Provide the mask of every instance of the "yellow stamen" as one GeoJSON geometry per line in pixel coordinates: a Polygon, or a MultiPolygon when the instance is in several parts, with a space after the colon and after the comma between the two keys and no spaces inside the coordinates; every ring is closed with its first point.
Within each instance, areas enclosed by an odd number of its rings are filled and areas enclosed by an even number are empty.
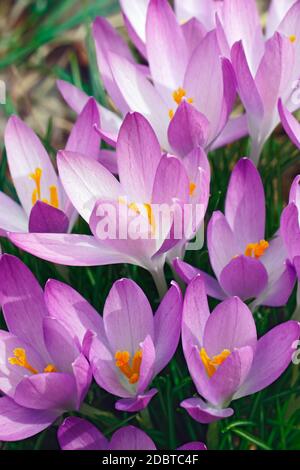
{"type": "Polygon", "coordinates": [[[130,384],[134,384],[134,383],[138,382],[140,374],[140,370],[142,359],[142,351],[138,350],[134,355],[131,365],[130,362],[130,355],[128,351],[117,351],[115,355],[116,365],[125,376],[128,380],[130,384]]]}
{"type": "Polygon", "coordinates": [[[294,43],[297,39],[296,35],[292,34],[294,35],[290,35],[289,38],[290,42],[291,40],[291,43],[294,43]]]}
{"type": "Polygon", "coordinates": [[[249,257],[253,257],[257,259],[261,257],[269,247],[269,243],[265,240],[262,240],[257,243],[252,243],[248,244],[245,250],[245,256],[249,257]]]}
{"type": "Polygon", "coordinates": [[[182,89],[184,88],[179,87],[178,89],[174,91],[172,95],[174,100],[177,104],[178,105],[180,104],[182,100],[186,95],[186,90],[182,89]]]}
{"type": "Polygon", "coordinates": [[[33,205],[39,200],[54,207],[57,208],[59,207],[58,191],[56,186],[54,185],[53,185],[49,187],[50,197],[50,203],[47,198],[46,200],[45,198],[41,199],[41,187],[42,169],[40,168],[36,168],[34,173],[30,173],[29,176],[34,182],[35,184],[35,188],[32,193],[32,205],[33,205]]]}
{"type": "Polygon", "coordinates": [[[211,359],[208,355],[205,349],[206,348],[201,348],[200,353],[200,357],[203,363],[207,373],[210,379],[213,375],[214,375],[218,368],[227,358],[231,353],[228,349],[224,349],[219,355],[213,356],[211,359]]]}
{"type": "Polygon", "coordinates": [[[169,116],[170,120],[172,120],[174,116],[174,111],[175,110],[171,109],[169,111],[169,116]]]}
{"type": "Polygon", "coordinates": [[[193,196],[196,188],[196,184],[194,182],[190,182],[189,189],[189,193],[191,197],[193,196]]]}
{"type": "MultiPolygon", "coordinates": [[[[129,204],[128,203],[128,208],[133,211],[137,214],[141,214],[141,209],[145,209],[145,210],[147,214],[148,220],[153,232],[155,232],[155,220],[153,211],[152,207],[150,203],[145,203],[139,206],[137,203],[133,202],[129,204]]],[[[118,200],[119,204],[126,204],[126,201],[121,197],[120,196],[118,200]]]]}
{"type": "Polygon", "coordinates": [[[57,368],[52,364],[48,364],[44,369],[45,374],[46,373],[49,373],[58,372],[57,368]]]}
{"type": "Polygon", "coordinates": [[[36,374],[39,372],[35,369],[28,363],[25,350],[22,348],[15,348],[13,351],[14,357],[11,357],[7,360],[10,364],[19,366],[24,368],[31,372],[32,374],[36,374]]]}

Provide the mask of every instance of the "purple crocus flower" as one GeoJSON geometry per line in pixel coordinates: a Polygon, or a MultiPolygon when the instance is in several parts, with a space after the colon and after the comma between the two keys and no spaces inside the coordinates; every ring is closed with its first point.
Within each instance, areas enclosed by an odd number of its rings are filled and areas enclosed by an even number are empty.
{"type": "Polygon", "coordinates": [[[251,311],[238,297],[229,298],[218,305],[210,315],[205,289],[205,284],[200,274],[189,285],[186,292],[183,309],[182,338],[184,353],[190,373],[200,397],[186,399],[181,404],[194,419],[202,423],[209,423],[232,415],[233,411],[229,406],[231,401],[257,392],[270,385],[284,372],[291,362],[295,344],[300,336],[300,324],[295,321],[288,321],[272,329],[258,340],[255,323],[251,311]]]}
{"type": "Polygon", "coordinates": [[[112,264],[125,262],[139,265],[149,270],[162,290],[163,268],[167,252],[185,237],[183,230],[176,234],[171,231],[175,221],[185,217],[190,239],[203,221],[209,197],[209,166],[204,152],[199,148],[194,150],[185,161],[172,156],[162,155],[159,143],[149,123],[139,113],[127,114],[119,134],[117,149],[119,181],[102,165],[96,160],[88,159],[77,153],[66,151],[60,152],[58,156],[58,165],[60,177],[68,197],[81,216],[89,223],[94,236],[66,234],[40,233],[9,233],[10,240],[23,249],[43,259],[62,264],[83,266],[112,264]],[[202,208],[196,215],[191,210],[186,217],[182,209],[185,205],[202,208]],[[138,238],[136,231],[139,224],[141,228],[138,238]],[[110,228],[107,233],[105,229],[106,223],[110,228]],[[170,217],[170,211],[173,207],[173,213],[170,217]],[[103,232],[99,229],[104,226],[103,232]]]}
{"type": "MultiPolygon", "coordinates": [[[[76,212],[69,200],[54,169],[50,158],[41,142],[34,132],[16,115],[9,119],[5,131],[5,142],[10,173],[20,201],[21,205],[17,203],[4,193],[0,192],[1,211],[0,220],[0,234],[5,235],[7,231],[18,232],[46,232],[62,233],[72,229],[77,216],[76,212]]],[[[90,99],[86,104],[72,130],[66,145],[66,150],[81,152],[89,158],[99,158],[100,139],[92,126],[99,123],[99,114],[94,100],[90,99]]]]}
{"type": "Polygon", "coordinates": [[[290,262],[292,263],[296,270],[299,281],[300,277],[300,174],[294,180],[290,190],[289,203],[287,207],[283,211],[281,218],[281,236],[284,241],[290,262]]]}
{"type": "Polygon", "coordinates": [[[299,100],[294,100],[295,86],[300,75],[300,0],[298,0],[288,11],[272,37],[266,41],[263,53],[253,68],[246,54],[245,44],[241,41],[237,42],[231,50],[231,58],[238,84],[238,91],[247,113],[249,132],[252,142],[251,158],[257,165],[262,148],[265,142],[279,122],[279,116],[277,108],[278,99],[281,98],[285,106],[292,112],[299,108],[299,100]],[[273,77],[270,83],[270,76],[273,77]]]}
{"type": "MultiPolygon", "coordinates": [[[[143,431],[133,426],[126,426],[119,429],[112,435],[110,441],[93,425],[84,419],[76,417],[69,417],[61,424],[58,430],[58,440],[62,450],[109,450],[113,451],[120,450],[156,450],[156,446],[150,437],[143,431]]],[[[192,442],[179,447],[179,450],[206,450],[206,446],[200,442],[192,442]]]]}
{"type": "MultiPolygon", "coordinates": [[[[265,201],[263,185],[259,173],[252,162],[246,158],[242,158],[236,165],[232,173],[225,202],[225,215],[219,211],[214,212],[208,225],[207,234],[207,242],[210,262],[218,281],[203,272],[208,295],[221,300],[235,295],[244,300],[255,298],[253,307],[258,305],[277,306],[285,305],[292,291],[295,281],[295,272],[288,260],[288,256],[280,234],[276,234],[270,242],[265,240],[265,201]]],[[[187,283],[200,271],[177,259],[175,263],[176,270],[187,283]]]]}
{"type": "MultiPolygon", "coordinates": [[[[146,41],[146,53],[150,69],[137,65],[124,42],[104,18],[97,18],[92,26],[96,47],[98,64],[104,84],[115,105],[124,115],[129,110],[139,112],[147,118],[156,132],[162,148],[166,151],[184,156],[197,145],[205,147],[223,145],[236,139],[248,132],[244,117],[228,121],[235,100],[236,90],[234,74],[228,59],[222,58],[216,31],[210,31],[208,35],[196,18],[190,24],[182,26],[178,24],[176,17],[167,0],[151,0],[147,12],[146,41]],[[214,76],[214,87],[211,86],[211,76],[214,76]],[[220,134],[220,141],[216,140],[220,134]]],[[[100,108],[101,124],[100,134],[109,144],[115,145],[121,123],[120,117],[111,112],[100,108]]],[[[88,98],[82,91],[60,80],[58,85],[63,97],[72,108],[78,113],[88,98]]],[[[144,3],[135,9],[146,10],[144,3]]]]}
{"type": "Polygon", "coordinates": [[[103,389],[122,398],[116,402],[116,409],[131,412],[139,411],[145,407],[156,393],[156,389],[147,390],[152,380],[167,364],[171,359],[176,350],[180,335],[182,302],[181,291],[174,282],[163,299],[154,317],[149,303],[145,295],[136,283],[128,279],[123,279],[115,282],[106,300],[103,314],[103,318],[75,291],[67,285],[51,280],[46,287],[46,303],[51,315],[63,323],[68,330],[72,332],[75,341],[83,345],[84,351],[89,359],[95,380],[103,389]]]}
{"type": "Polygon", "coordinates": [[[92,375],[89,364],[68,331],[60,321],[49,316],[45,303],[43,291],[30,271],[17,257],[2,254],[0,262],[0,301],[8,331],[0,330],[0,354],[1,358],[0,389],[3,395],[0,399],[0,439],[6,441],[16,441],[35,435],[50,425],[67,410],[78,410],[91,382],[92,375]]]}

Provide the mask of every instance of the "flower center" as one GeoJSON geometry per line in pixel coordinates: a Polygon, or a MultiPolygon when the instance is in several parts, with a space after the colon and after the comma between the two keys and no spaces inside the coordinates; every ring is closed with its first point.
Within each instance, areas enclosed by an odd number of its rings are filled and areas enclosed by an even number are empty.
{"type": "Polygon", "coordinates": [[[153,233],[155,232],[155,227],[156,227],[155,223],[155,219],[152,207],[150,203],[136,204],[138,203],[133,202],[129,204],[126,203],[126,200],[121,197],[119,197],[119,201],[118,199],[119,204],[127,204],[127,207],[131,210],[135,212],[136,214],[141,215],[143,211],[146,216],[147,217],[153,233]]]}
{"type": "MultiPolygon", "coordinates": [[[[31,366],[27,359],[25,349],[21,348],[15,348],[13,351],[14,357],[10,357],[8,360],[9,364],[16,365],[22,367],[26,369],[33,374],[39,374],[38,370],[37,370],[31,366]]],[[[57,372],[57,371],[56,367],[52,364],[48,364],[44,369],[43,373],[44,372],[48,373],[53,372],[57,372]]]]}
{"type": "Polygon", "coordinates": [[[261,257],[269,247],[269,243],[265,240],[262,240],[257,243],[252,243],[248,244],[245,250],[245,256],[250,257],[256,258],[257,259],[261,257]]]}
{"type": "MultiPolygon", "coordinates": [[[[181,87],[178,88],[178,89],[174,91],[172,95],[173,99],[177,105],[178,107],[184,99],[190,104],[192,104],[194,100],[192,99],[194,98],[187,98],[187,94],[186,90],[181,87]]],[[[169,117],[171,120],[174,116],[174,111],[175,110],[171,109],[169,111],[169,117]]]]}
{"type": "Polygon", "coordinates": [[[210,378],[214,375],[218,368],[227,358],[231,353],[229,349],[224,349],[219,355],[213,356],[211,359],[208,355],[205,349],[206,348],[201,348],[200,353],[200,357],[203,363],[206,370],[207,374],[210,378]]]}
{"type": "Polygon", "coordinates": [[[138,382],[140,374],[140,370],[142,359],[142,351],[137,350],[134,355],[132,361],[130,361],[130,353],[127,351],[117,351],[115,355],[116,365],[123,374],[128,380],[130,384],[134,384],[138,382]]]}
{"type": "Polygon", "coordinates": [[[191,181],[189,187],[189,195],[192,197],[193,196],[196,189],[196,185],[195,183],[191,181]]]}
{"type": "Polygon", "coordinates": [[[50,198],[50,202],[48,199],[41,199],[41,187],[42,169],[40,168],[36,168],[34,172],[29,174],[29,177],[33,180],[35,184],[35,188],[32,193],[32,205],[33,205],[39,200],[56,208],[59,208],[58,192],[57,188],[54,184],[49,187],[50,198]]]}
{"type": "Polygon", "coordinates": [[[289,40],[293,43],[297,40],[297,36],[293,34],[294,35],[290,35],[289,38],[289,40]]]}

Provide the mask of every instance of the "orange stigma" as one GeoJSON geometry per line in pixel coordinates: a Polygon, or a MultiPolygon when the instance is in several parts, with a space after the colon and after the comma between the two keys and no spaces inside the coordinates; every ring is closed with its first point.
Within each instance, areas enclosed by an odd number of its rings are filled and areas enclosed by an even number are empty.
{"type": "Polygon", "coordinates": [[[193,196],[196,189],[196,184],[194,182],[190,182],[189,189],[189,195],[192,197],[193,196]]]}
{"type": "MultiPolygon", "coordinates": [[[[194,102],[193,98],[188,98],[186,97],[187,93],[186,90],[181,87],[180,87],[172,93],[173,100],[174,100],[178,107],[184,99],[190,104],[191,104],[194,102]]],[[[169,117],[171,120],[174,116],[174,111],[175,110],[171,109],[169,111],[169,117]]]]}
{"type": "Polygon", "coordinates": [[[257,243],[252,243],[248,244],[245,250],[245,256],[249,257],[253,257],[257,259],[264,255],[265,251],[268,249],[269,245],[269,244],[266,240],[262,240],[257,243]]]}
{"type": "Polygon", "coordinates": [[[140,370],[142,359],[142,351],[138,350],[134,355],[130,365],[130,353],[127,351],[117,351],[115,355],[116,365],[122,373],[128,380],[130,384],[134,384],[138,382],[140,374],[140,370]]]}
{"type": "Polygon", "coordinates": [[[297,40],[297,39],[296,35],[292,34],[294,35],[290,35],[289,38],[290,42],[293,43],[297,40]]]}
{"type": "MultiPolygon", "coordinates": [[[[39,373],[37,369],[33,368],[31,364],[28,362],[26,353],[25,349],[21,348],[15,348],[13,351],[14,356],[9,358],[8,357],[8,362],[12,365],[14,365],[22,367],[26,369],[33,374],[37,374],[39,373]]],[[[45,367],[43,372],[57,372],[56,368],[53,364],[49,364],[45,367]]]]}
{"type": "Polygon", "coordinates": [[[35,184],[35,188],[32,193],[32,205],[33,205],[39,200],[56,208],[60,207],[59,206],[58,191],[56,186],[52,184],[49,188],[50,197],[50,201],[47,199],[41,198],[41,187],[42,169],[40,168],[36,168],[34,173],[30,173],[29,176],[34,182],[35,184]]]}
{"type": "Polygon", "coordinates": [[[201,348],[200,353],[200,357],[203,363],[206,370],[207,374],[210,378],[214,375],[218,368],[227,358],[231,353],[228,349],[224,349],[219,355],[213,356],[211,359],[208,355],[205,349],[206,348],[201,348]]]}

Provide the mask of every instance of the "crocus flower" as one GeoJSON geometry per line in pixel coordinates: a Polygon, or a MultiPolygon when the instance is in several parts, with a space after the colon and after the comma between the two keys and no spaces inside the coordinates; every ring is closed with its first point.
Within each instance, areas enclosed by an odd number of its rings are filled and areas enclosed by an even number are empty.
{"type": "Polygon", "coordinates": [[[252,142],[251,158],[257,165],[263,145],[280,120],[277,108],[278,99],[281,98],[285,106],[292,112],[299,108],[299,100],[295,101],[293,97],[295,92],[295,85],[300,76],[300,1],[298,0],[289,10],[272,37],[266,41],[263,54],[261,60],[257,63],[257,67],[251,70],[250,64],[245,52],[245,45],[240,41],[235,44],[231,51],[231,57],[237,80],[239,94],[247,113],[249,132],[252,142]]]}
{"type": "Polygon", "coordinates": [[[296,270],[299,281],[300,277],[300,175],[297,175],[291,187],[288,206],[284,209],[281,218],[281,236],[284,241],[290,262],[292,263],[296,270]]]}
{"type": "MultiPolygon", "coordinates": [[[[68,198],[54,169],[50,158],[41,142],[34,132],[16,115],[9,119],[5,131],[5,142],[10,173],[21,204],[17,203],[4,193],[0,192],[1,211],[0,220],[0,234],[5,235],[7,231],[18,232],[46,232],[63,233],[71,229],[76,219],[76,213],[68,198]]],[[[67,150],[81,152],[91,158],[98,158],[99,154],[100,139],[92,126],[99,124],[99,114],[94,100],[90,99],[86,104],[73,128],[66,145],[67,150]]]]}
{"type": "MultiPolygon", "coordinates": [[[[210,262],[216,276],[217,281],[208,274],[202,273],[205,280],[208,295],[222,300],[228,297],[236,295],[243,300],[255,298],[254,307],[261,304],[274,307],[283,305],[287,302],[295,282],[295,271],[287,260],[288,256],[282,239],[278,233],[270,242],[265,240],[265,201],[263,185],[259,173],[252,162],[246,158],[242,158],[236,165],[232,173],[225,202],[225,215],[219,211],[214,212],[208,225],[207,234],[207,242],[210,262]]],[[[188,282],[200,271],[177,259],[175,265],[178,272],[184,280],[188,282]]]]}
{"type": "MultiPolygon", "coordinates": [[[[200,220],[195,220],[192,210],[187,218],[186,227],[189,220],[193,222],[191,226],[196,232],[204,217],[209,195],[209,177],[207,173],[208,163],[202,149],[194,150],[187,163],[173,156],[162,155],[159,143],[149,123],[139,113],[127,114],[120,131],[117,148],[119,181],[96,160],[88,159],[77,153],[65,151],[58,154],[58,165],[60,177],[68,197],[81,216],[89,223],[94,236],[66,234],[28,234],[10,233],[9,237],[15,244],[29,252],[44,259],[61,264],[82,266],[111,264],[124,262],[139,265],[149,270],[155,279],[161,277],[166,254],[171,248],[182,240],[184,233],[172,234],[173,223],[177,217],[181,220],[182,215],[181,206],[198,203],[201,208],[200,220]],[[171,209],[175,203],[174,218],[169,210],[160,212],[160,208],[171,209]],[[140,235],[136,235],[137,225],[141,226],[140,235]],[[198,166],[204,161],[205,169],[198,166]],[[109,229],[105,230],[107,224],[109,229]]],[[[156,281],[161,288],[161,279],[156,281]]]]}
{"type": "Polygon", "coordinates": [[[2,395],[0,399],[0,439],[6,441],[17,441],[34,435],[45,429],[67,410],[78,410],[91,382],[91,371],[88,362],[64,326],[60,321],[49,316],[45,303],[43,291],[30,271],[18,258],[8,255],[2,255],[0,262],[0,301],[8,331],[0,330],[0,353],[1,359],[0,388],[2,395]]]}
{"type": "MultiPolygon", "coordinates": [[[[76,417],[70,417],[65,419],[58,429],[58,440],[62,450],[109,450],[113,451],[118,450],[156,450],[156,446],[150,437],[143,431],[133,426],[126,426],[119,429],[112,435],[110,441],[93,425],[84,419],[76,417]]],[[[206,446],[200,442],[192,442],[180,447],[179,450],[206,450],[206,446]]]]}
{"type": "Polygon", "coordinates": [[[46,303],[51,315],[61,321],[72,334],[75,342],[81,344],[85,353],[89,359],[95,380],[103,389],[121,398],[116,404],[116,409],[133,412],[144,408],[156,393],[156,389],[147,390],[152,380],[167,364],[171,359],[176,350],[180,335],[182,302],[181,291],[174,282],[163,299],[154,316],[146,296],[136,283],[128,279],[123,279],[115,282],[105,302],[103,318],[75,291],[67,285],[51,280],[46,287],[46,303]]]}
{"type": "MultiPolygon", "coordinates": [[[[221,139],[219,146],[232,141],[247,133],[247,128],[244,117],[227,122],[235,101],[236,91],[234,74],[228,59],[222,59],[216,32],[211,30],[207,36],[196,20],[184,27],[179,25],[174,13],[166,0],[151,0],[147,11],[146,50],[150,69],[137,65],[125,44],[105,19],[97,18],[93,25],[93,29],[99,69],[105,86],[116,107],[124,114],[129,110],[141,113],[148,119],[155,131],[164,150],[184,156],[189,143],[188,152],[198,145],[209,147],[218,145],[217,136],[221,139]],[[214,76],[214,87],[211,86],[211,76],[214,76]]],[[[120,117],[109,111],[100,108],[101,124],[99,131],[102,137],[111,145],[115,145],[121,123],[120,117]]],[[[74,110],[78,113],[88,98],[82,91],[60,80],[58,85],[63,97],[74,110]]]]}
{"type": "Polygon", "coordinates": [[[260,391],[275,381],[286,369],[291,362],[295,344],[300,336],[300,323],[293,321],[288,321],[272,329],[258,340],[256,328],[251,311],[238,297],[229,298],[218,305],[210,315],[208,306],[204,282],[200,274],[190,284],[187,289],[183,309],[182,338],[184,352],[188,367],[194,383],[200,396],[184,400],[181,404],[194,419],[202,423],[209,423],[232,415],[233,411],[229,406],[231,401],[260,391]]]}

